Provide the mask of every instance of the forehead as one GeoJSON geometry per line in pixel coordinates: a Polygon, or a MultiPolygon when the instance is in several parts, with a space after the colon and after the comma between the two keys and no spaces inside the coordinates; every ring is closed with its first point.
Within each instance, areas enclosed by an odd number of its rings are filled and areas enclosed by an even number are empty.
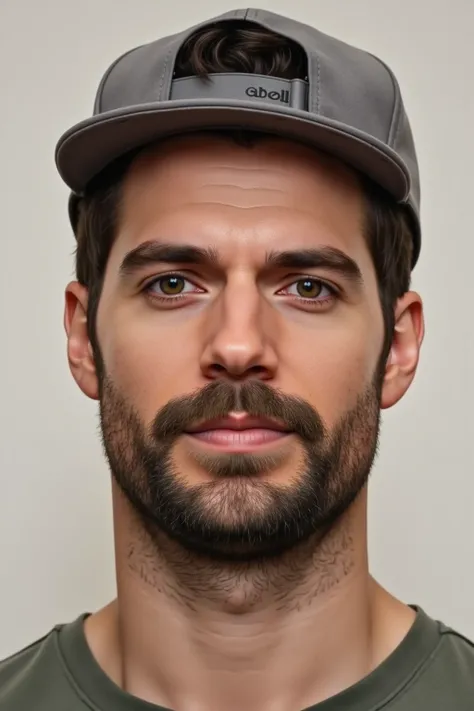
{"type": "Polygon", "coordinates": [[[173,139],[142,152],[132,165],[124,181],[117,238],[113,250],[118,257],[144,242],[158,240],[193,243],[200,247],[211,246],[230,258],[246,252],[256,258],[261,251],[322,246],[333,246],[363,260],[368,256],[363,230],[365,204],[361,188],[355,173],[341,163],[320,152],[286,140],[266,137],[259,138],[250,146],[242,145],[228,137],[199,135],[173,139]]]}

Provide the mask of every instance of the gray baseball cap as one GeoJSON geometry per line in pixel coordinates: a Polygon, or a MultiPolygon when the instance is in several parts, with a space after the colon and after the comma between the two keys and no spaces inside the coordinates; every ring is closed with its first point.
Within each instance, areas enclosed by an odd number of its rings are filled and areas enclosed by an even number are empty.
{"type": "Polygon", "coordinates": [[[56,164],[61,176],[72,192],[72,199],[82,194],[90,180],[114,160],[134,149],[173,135],[212,129],[250,129],[294,139],[325,151],[366,175],[383,188],[400,204],[404,204],[414,220],[414,265],[418,259],[421,241],[419,215],[420,188],[418,166],[412,134],[396,78],[384,63],[372,55],[292,19],[262,9],[237,9],[213,18],[175,34],[128,51],[112,64],[100,82],[92,116],[75,125],[63,134],[56,147],[56,164]],[[246,21],[271,30],[297,43],[306,52],[308,71],[307,78],[290,80],[266,75],[242,73],[211,74],[207,77],[174,77],[175,60],[183,44],[196,30],[222,21],[246,21]]]}

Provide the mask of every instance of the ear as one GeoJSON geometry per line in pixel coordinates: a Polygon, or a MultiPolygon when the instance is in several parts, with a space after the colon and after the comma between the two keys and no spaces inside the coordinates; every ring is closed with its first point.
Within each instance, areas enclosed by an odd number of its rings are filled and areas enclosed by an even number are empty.
{"type": "Polygon", "coordinates": [[[81,389],[89,398],[97,400],[99,396],[98,379],[94,360],[92,347],[87,332],[87,317],[88,289],[77,282],[72,282],[66,287],[65,296],[64,325],[67,336],[67,350],[69,366],[74,379],[81,389]]]}
{"type": "Polygon", "coordinates": [[[408,292],[399,299],[395,311],[395,325],[391,349],[386,365],[382,391],[381,405],[382,409],[390,408],[400,400],[409,388],[414,378],[418,365],[421,347],[424,336],[424,327],[423,306],[420,296],[414,292],[408,292]]]}

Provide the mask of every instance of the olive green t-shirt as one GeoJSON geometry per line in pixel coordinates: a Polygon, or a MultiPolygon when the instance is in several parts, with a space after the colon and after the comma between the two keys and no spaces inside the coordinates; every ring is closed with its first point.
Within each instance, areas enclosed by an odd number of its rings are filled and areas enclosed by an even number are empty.
{"type": "MultiPolygon", "coordinates": [[[[411,630],[396,650],[370,675],[345,691],[305,711],[375,711],[381,709],[388,711],[474,711],[474,645],[459,634],[432,619],[417,607],[417,616],[411,630]]],[[[84,615],[72,623],[56,627],[47,636],[0,663],[0,711],[163,711],[162,707],[155,706],[130,695],[123,691],[110,680],[96,662],[87,644],[83,627],[84,615]]]]}

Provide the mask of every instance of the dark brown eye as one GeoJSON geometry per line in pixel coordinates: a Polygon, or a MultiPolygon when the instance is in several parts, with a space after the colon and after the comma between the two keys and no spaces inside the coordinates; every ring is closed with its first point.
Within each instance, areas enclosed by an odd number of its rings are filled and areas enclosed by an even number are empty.
{"type": "Polygon", "coordinates": [[[181,294],[185,287],[186,281],[183,277],[177,276],[168,276],[158,279],[154,284],[157,285],[163,294],[171,296],[177,295],[181,294]]]}
{"type": "Polygon", "coordinates": [[[296,290],[299,296],[303,298],[314,298],[319,297],[323,288],[323,284],[318,280],[306,278],[307,279],[302,279],[296,282],[296,290]]]}

